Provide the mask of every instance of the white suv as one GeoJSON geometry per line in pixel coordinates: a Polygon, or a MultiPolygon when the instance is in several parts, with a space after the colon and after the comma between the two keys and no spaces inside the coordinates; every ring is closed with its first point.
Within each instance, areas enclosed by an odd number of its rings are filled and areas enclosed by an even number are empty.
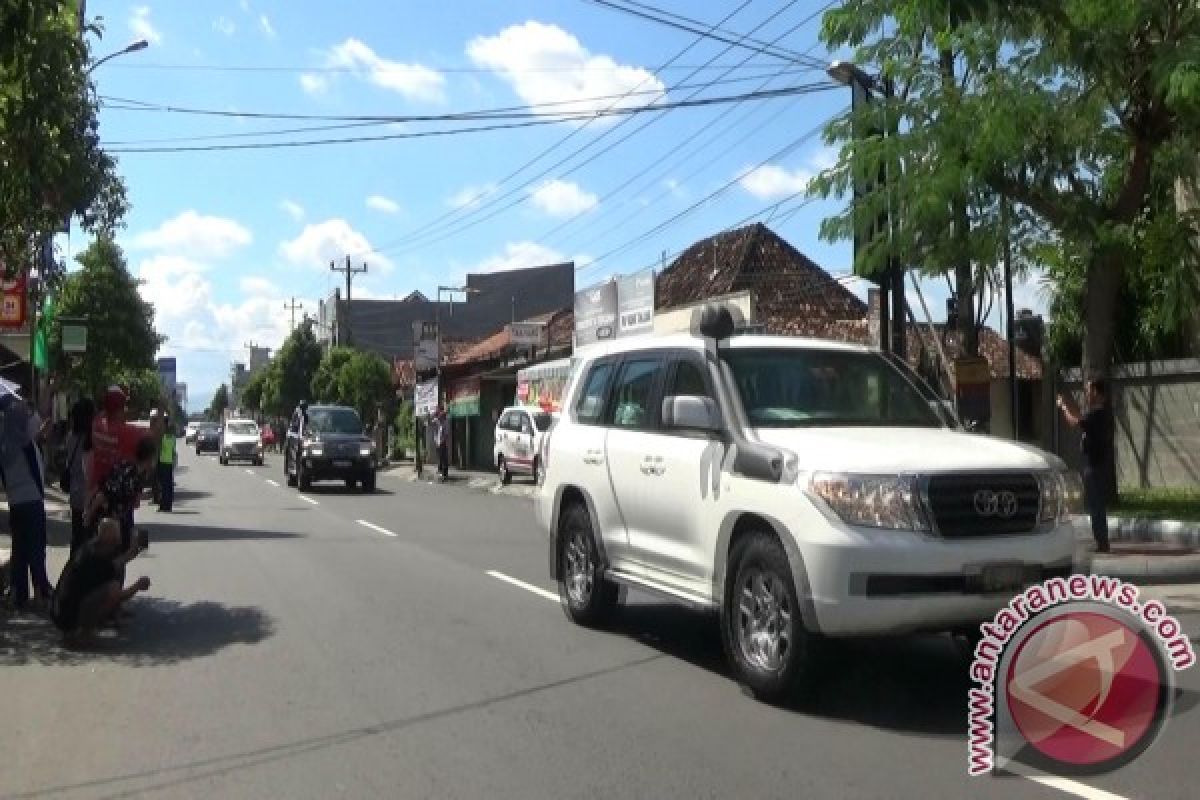
{"type": "Polygon", "coordinates": [[[551,572],[569,616],[580,624],[599,625],[616,608],[619,586],[641,589],[720,614],[723,644],[738,678],[764,700],[779,700],[808,675],[824,637],[935,631],[970,634],[1023,586],[1073,571],[1077,540],[1072,515],[1081,493],[1078,478],[1058,458],[1034,448],[957,429],[907,367],[875,350],[844,344],[775,336],[737,335],[729,312],[712,308],[696,315],[693,335],[653,336],[619,342],[582,354],[543,452],[543,476],[535,505],[539,525],[549,536],[551,572]]]}
{"type": "Polygon", "coordinates": [[[536,477],[539,473],[543,438],[554,422],[554,416],[538,407],[511,407],[504,410],[496,422],[493,460],[503,484],[510,484],[513,474],[522,474],[536,477]]]}

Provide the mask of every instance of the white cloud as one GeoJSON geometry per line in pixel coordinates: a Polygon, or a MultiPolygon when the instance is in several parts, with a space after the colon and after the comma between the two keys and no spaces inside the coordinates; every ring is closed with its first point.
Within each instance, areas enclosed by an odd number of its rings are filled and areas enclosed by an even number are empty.
{"type": "MultiPolygon", "coordinates": [[[[370,253],[372,247],[368,239],[342,218],[334,218],[318,223],[307,225],[297,238],[280,243],[280,253],[290,263],[326,271],[331,261],[342,262],[347,255],[370,253]]],[[[370,268],[377,268],[385,272],[392,269],[392,262],[381,254],[372,253],[368,259],[370,268]]],[[[355,258],[356,265],[363,259],[355,258]]]]}
{"type": "Polygon", "coordinates": [[[768,164],[759,167],[746,169],[742,172],[739,182],[743,189],[760,199],[777,199],[805,191],[814,174],[802,168],[791,171],[777,165],[768,164]]]}
{"type": "Polygon", "coordinates": [[[260,27],[263,33],[269,38],[275,39],[277,35],[268,16],[264,13],[260,15],[259,20],[260,27]]]}
{"type": "Polygon", "coordinates": [[[246,0],[240,0],[239,4],[242,11],[246,13],[251,13],[251,8],[250,3],[246,0]]]}
{"type": "Polygon", "coordinates": [[[492,69],[505,80],[526,103],[533,105],[560,103],[553,111],[595,111],[644,105],[665,98],[666,87],[656,75],[640,67],[620,65],[609,56],[591,54],[575,36],[559,27],[530,20],[520,25],[510,26],[494,36],[479,36],[467,44],[467,55],[476,65],[492,69]],[[639,93],[628,97],[622,96],[633,92],[639,93]],[[611,98],[600,100],[587,98],[611,98]]]}
{"type": "Polygon", "coordinates": [[[395,214],[399,212],[401,207],[397,202],[385,196],[379,195],[371,195],[366,200],[366,205],[371,209],[389,214],[395,214]]]}
{"type": "Polygon", "coordinates": [[[189,257],[200,258],[212,257],[223,258],[235,250],[251,243],[253,237],[250,231],[234,220],[213,216],[201,215],[192,209],[162,223],[158,228],[137,235],[131,240],[134,248],[161,251],[181,251],[189,257]]]}
{"type": "Polygon", "coordinates": [[[296,221],[302,220],[305,215],[305,210],[300,204],[288,199],[284,199],[280,205],[283,210],[296,221]]]}
{"type": "MultiPolygon", "coordinates": [[[[325,55],[325,66],[329,68],[348,69],[356,76],[378,87],[398,93],[411,100],[440,101],[445,99],[444,91],[445,79],[441,73],[423,65],[390,60],[379,55],[361,40],[350,38],[331,48],[325,55]]],[[[324,91],[333,83],[334,76],[305,73],[300,76],[301,85],[307,93],[316,93],[324,91]]]]}
{"type": "Polygon", "coordinates": [[[547,246],[531,241],[508,242],[501,253],[485,258],[467,270],[474,273],[485,273],[507,271],[521,268],[561,263],[571,260],[561,252],[547,246]]]}
{"type": "Polygon", "coordinates": [[[576,183],[556,179],[544,182],[529,192],[534,206],[551,216],[558,217],[572,217],[590,210],[598,204],[597,195],[584,190],[576,183]]]}
{"type": "Polygon", "coordinates": [[[498,187],[493,183],[467,186],[450,196],[447,200],[448,205],[455,208],[475,207],[485,198],[496,191],[498,187]]]}
{"type": "Polygon", "coordinates": [[[302,73],[299,78],[302,89],[309,94],[321,94],[328,90],[331,84],[329,77],[314,73],[302,73]]]}
{"type": "Polygon", "coordinates": [[[147,6],[140,6],[133,9],[129,22],[129,28],[138,39],[143,39],[152,44],[159,44],[162,40],[162,35],[153,25],[149,18],[151,9],[147,6]]]}
{"type": "Polygon", "coordinates": [[[683,199],[689,195],[678,179],[674,178],[669,178],[663,181],[663,187],[667,189],[670,194],[676,198],[683,199]]]}
{"type": "Polygon", "coordinates": [[[280,294],[278,287],[271,281],[263,277],[255,276],[244,276],[239,281],[239,285],[242,292],[249,295],[262,295],[271,296],[280,294]]]}
{"type": "Polygon", "coordinates": [[[214,30],[228,37],[233,35],[236,31],[236,25],[231,20],[223,16],[215,20],[213,24],[214,30]]]}

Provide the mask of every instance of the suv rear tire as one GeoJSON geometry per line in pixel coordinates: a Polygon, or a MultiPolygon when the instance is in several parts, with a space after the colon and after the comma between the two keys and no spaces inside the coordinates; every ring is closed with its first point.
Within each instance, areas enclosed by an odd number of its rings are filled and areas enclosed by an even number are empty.
{"type": "Polygon", "coordinates": [[[589,627],[600,627],[611,618],[617,606],[619,594],[617,586],[603,577],[590,514],[584,505],[574,502],[562,511],[559,529],[559,594],[568,615],[575,623],[589,627]]]}
{"type": "Polygon", "coordinates": [[[790,699],[812,679],[818,654],[819,640],[804,627],[799,601],[786,551],[775,536],[757,530],[745,535],[737,541],[731,554],[721,617],[722,643],[736,676],[761,702],[780,703],[790,699]]]}
{"type": "Polygon", "coordinates": [[[298,487],[300,491],[307,491],[311,490],[312,484],[310,477],[306,474],[302,463],[298,462],[296,468],[297,475],[296,480],[298,487]]]}
{"type": "Polygon", "coordinates": [[[376,489],[376,476],[374,472],[362,477],[361,483],[362,491],[365,493],[373,493],[376,489]]]}

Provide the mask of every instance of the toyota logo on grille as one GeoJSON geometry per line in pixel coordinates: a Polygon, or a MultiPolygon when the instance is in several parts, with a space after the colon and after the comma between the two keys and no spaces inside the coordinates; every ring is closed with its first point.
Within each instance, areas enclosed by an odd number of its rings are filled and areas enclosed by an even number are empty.
{"type": "Polygon", "coordinates": [[[1013,491],[994,491],[985,489],[976,491],[974,495],[974,506],[978,515],[985,517],[993,516],[1007,519],[1012,517],[1018,512],[1018,499],[1013,491]]]}

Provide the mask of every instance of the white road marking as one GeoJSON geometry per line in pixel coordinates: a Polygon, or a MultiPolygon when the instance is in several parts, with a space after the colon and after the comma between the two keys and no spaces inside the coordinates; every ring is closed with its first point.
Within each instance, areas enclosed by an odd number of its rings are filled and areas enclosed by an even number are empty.
{"type": "Polygon", "coordinates": [[[318,501],[315,500],[304,495],[299,495],[300,499],[313,505],[319,505],[318,501]]]}
{"type": "Polygon", "coordinates": [[[998,764],[1003,771],[1017,775],[1050,788],[1088,800],[1128,800],[1124,796],[1084,784],[1068,778],[1035,772],[1030,768],[1015,761],[1007,760],[998,764]]]}
{"type": "Polygon", "coordinates": [[[494,578],[530,592],[538,596],[556,603],[560,602],[560,598],[557,594],[512,577],[497,571],[487,571],[486,574],[494,578]]]}
{"type": "Polygon", "coordinates": [[[247,468],[245,470],[246,474],[253,475],[257,474],[251,469],[247,468]]]}
{"type": "Polygon", "coordinates": [[[267,479],[266,482],[270,485],[274,487],[279,488],[280,484],[274,480],[270,479],[267,479]]]}
{"type": "Polygon", "coordinates": [[[397,534],[379,526],[361,519],[356,522],[365,527],[385,535],[396,538],[397,534]]]}

